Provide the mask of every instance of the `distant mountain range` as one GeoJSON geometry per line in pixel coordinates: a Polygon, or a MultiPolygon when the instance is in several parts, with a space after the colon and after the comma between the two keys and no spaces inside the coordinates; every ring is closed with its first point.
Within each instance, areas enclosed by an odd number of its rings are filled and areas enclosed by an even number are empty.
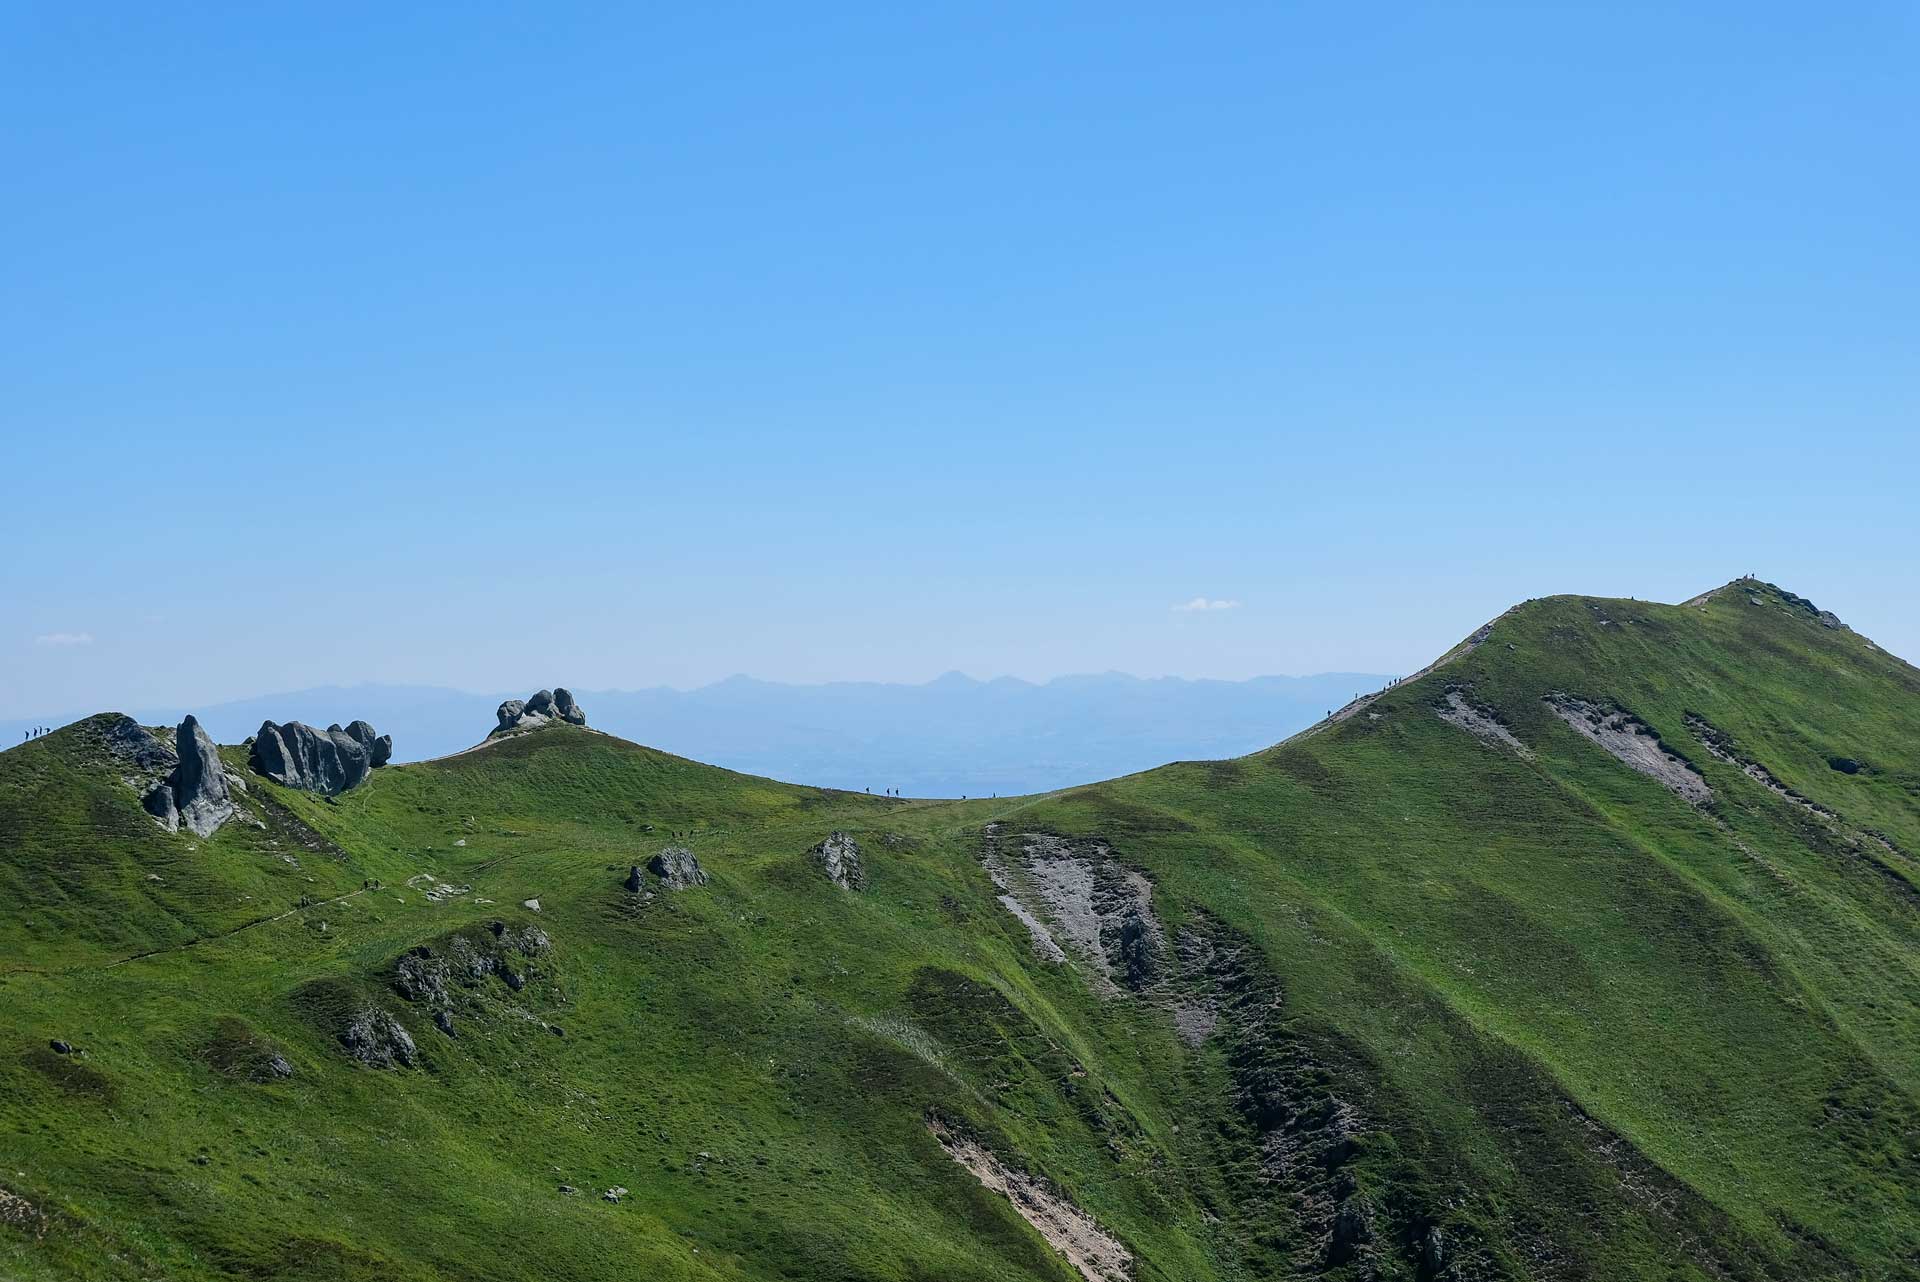
{"type": "MultiPolygon", "coordinates": [[[[657,688],[629,691],[574,690],[592,726],[634,741],[739,771],[818,786],[900,791],[909,796],[1008,795],[1049,790],[1142,770],[1171,761],[1236,756],[1276,743],[1387,679],[1379,675],[1350,673],[1258,677],[1242,681],[1147,679],[1118,673],[1066,676],[1038,684],[1008,677],[985,681],[951,673],[924,684],[846,683],[791,685],[738,676],[691,691],[657,688]]],[[[262,720],[302,720],[320,726],[362,718],[395,737],[395,761],[430,759],[471,746],[494,727],[494,708],[507,697],[526,698],[532,689],[483,694],[430,686],[362,685],[319,687],[203,707],[137,709],[131,714],[145,724],[171,724],[191,710],[219,742],[239,742],[256,731],[262,720]]],[[[18,743],[29,721],[0,722],[0,746],[18,743]]]]}

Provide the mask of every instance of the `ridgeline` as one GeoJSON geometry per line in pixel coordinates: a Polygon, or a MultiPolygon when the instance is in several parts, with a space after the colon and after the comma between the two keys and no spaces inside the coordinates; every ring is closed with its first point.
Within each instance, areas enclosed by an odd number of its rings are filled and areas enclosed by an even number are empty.
{"type": "MultiPolygon", "coordinates": [[[[246,744],[182,774],[176,738],[105,713],[0,753],[0,1277],[27,1279],[1168,1279],[1838,1279],[1915,1277],[1920,1241],[1920,673],[1789,591],[1744,579],[1680,605],[1566,596],[1516,606],[1434,664],[1271,749],[1021,799],[908,800],[780,784],[671,757],[522,703],[473,751],[298,788],[262,774],[246,744]],[[181,801],[172,826],[145,799],[214,781],[222,808],[181,801]]],[[[302,730],[349,758],[373,733],[302,730]]]]}

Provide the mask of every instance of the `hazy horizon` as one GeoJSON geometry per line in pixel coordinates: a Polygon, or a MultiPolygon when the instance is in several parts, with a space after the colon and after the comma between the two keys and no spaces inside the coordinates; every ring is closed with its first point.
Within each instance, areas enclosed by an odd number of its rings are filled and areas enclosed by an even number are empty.
{"type": "MultiPolygon", "coordinates": [[[[1264,677],[1240,681],[1140,678],[1118,673],[1064,675],[1039,684],[1009,678],[981,681],[952,673],[921,683],[842,682],[805,685],[730,678],[695,689],[575,690],[593,728],[709,764],[790,782],[855,790],[897,788],[912,796],[1009,795],[1044,791],[1128,774],[1173,760],[1240,756],[1279,741],[1388,678],[1363,672],[1264,677]]],[[[219,703],[87,710],[124,712],[147,724],[171,724],[191,711],[218,742],[241,743],[266,720],[324,725],[365,719],[393,738],[396,764],[460,752],[486,737],[501,699],[531,695],[532,689],[472,693],[446,687],[365,683],[269,693],[219,703]]],[[[0,720],[0,741],[12,747],[32,723],[0,720]]]]}

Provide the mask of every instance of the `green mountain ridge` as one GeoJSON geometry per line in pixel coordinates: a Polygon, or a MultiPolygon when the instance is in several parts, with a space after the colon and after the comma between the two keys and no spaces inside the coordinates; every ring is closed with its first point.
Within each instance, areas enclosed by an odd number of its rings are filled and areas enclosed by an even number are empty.
{"type": "Polygon", "coordinates": [[[579,727],[546,727],[438,760],[388,768],[331,800],[248,775],[244,748],[223,748],[242,812],[209,838],[162,831],[144,811],[122,719],[106,713],[0,754],[0,1249],[0,1278],[1340,1279],[1905,1278],[1920,1275],[1920,672],[1786,590],[1743,579],[1680,605],[1557,596],[1515,606],[1431,666],[1270,749],[1020,799],[908,801],[789,785],[705,766],[579,727]]]}

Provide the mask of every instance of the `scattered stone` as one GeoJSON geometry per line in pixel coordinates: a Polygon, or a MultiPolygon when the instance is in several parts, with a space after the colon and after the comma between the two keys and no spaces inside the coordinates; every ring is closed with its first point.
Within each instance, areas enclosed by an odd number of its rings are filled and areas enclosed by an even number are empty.
{"type": "Polygon", "coordinates": [[[457,885],[442,881],[430,873],[421,873],[410,877],[405,884],[409,887],[421,891],[429,903],[438,903],[469,893],[472,888],[468,885],[457,885]]]}
{"type": "Polygon", "coordinates": [[[528,899],[522,901],[523,907],[533,912],[537,913],[541,911],[541,904],[539,899],[537,897],[528,899]]]}
{"type": "Polygon", "coordinates": [[[48,1047],[55,1053],[61,1055],[71,1055],[74,1051],[74,1047],[69,1043],[60,1039],[51,1039],[48,1047]]]}
{"type": "Polygon", "coordinates": [[[603,1200],[612,1203],[617,1203],[628,1194],[628,1190],[620,1186],[614,1186],[606,1190],[602,1195],[603,1200]]]}
{"type": "Polygon", "coordinates": [[[264,1066],[264,1070],[269,1076],[282,1079],[291,1078],[295,1071],[291,1063],[283,1055],[275,1054],[268,1058],[264,1066]]]}
{"type": "Polygon", "coordinates": [[[443,1008],[435,1011],[432,1018],[435,1025],[441,1032],[450,1038],[457,1037],[452,1014],[449,1010],[443,1008]]]}
{"type": "Polygon", "coordinates": [[[821,865],[830,881],[843,889],[860,890],[865,888],[866,876],[859,846],[851,836],[842,831],[835,831],[809,853],[821,865]]]}
{"type": "Polygon", "coordinates": [[[660,879],[666,889],[676,891],[707,884],[709,880],[690,849],[678,845],[665,848],[648,860],[647,869],[660,879]]]}
{"type": "Polygon", "coordinates": [[[527,700],[509,699],[500,704],[496,712],[497,724],[491,735],[500,735],[557,724],[586,725],[585,714],[571,693],[566,688],[556,688],[552,691],[542,689],[527,700]]]}
{"type": "Polygon", "coordinates": [[[625,889],[631,893],[641,893],[644,889],[645,881],[642,868],[638,865],[632,865],[623,884],[625,889]]]}
{"type": "Polygon", "coordinates": [[[568,1184],[562,1184],[557,1187],[560,1194],[568,1196],[576,1195],[579,1191],[576,1187],[568,1184]]]}
{"type": "Polygon", "coordinates": [[[323,732],[298,721],[280,724],[265,720],[254,738],[249,760],[253,770],[283,785],[332,797],[358,786],[374,768],[385,764],[392,752],[391,736],[374,737],[371,725],[357,720],[349,730],[334,724],[323,732]]]}
{"type": "Polygon", "coordinates": [[[366,1006],[354,1015],[339,1035],[339,1040],[353,1058],[370,1067],[390,1068],[396,1065],[412,1066],[417,1052],[414,1040],[404,1026],[390,1014],[374,1006],[366,1006]]]}
{"type": "Polygon", "coordinates": [[[1828,765],[1832,770],[1851,775],[1858,774],[1862,768],[1861,762],[1847,757],[1836,756],[1828,758],[1828,765]]]}

